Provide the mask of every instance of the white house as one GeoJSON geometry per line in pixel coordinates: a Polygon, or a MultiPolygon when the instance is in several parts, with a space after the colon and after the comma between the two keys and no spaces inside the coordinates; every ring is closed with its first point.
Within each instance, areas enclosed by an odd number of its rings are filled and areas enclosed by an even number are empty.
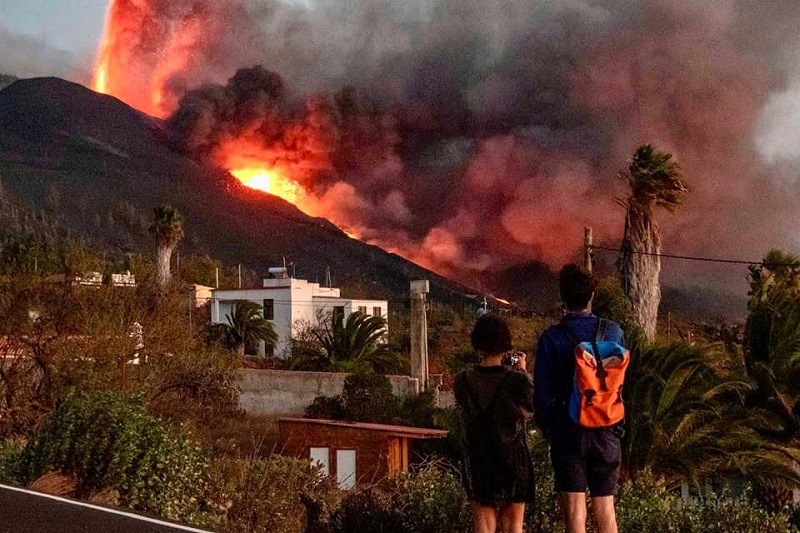
{"type": "Polygon", "coordinates": [[[271,278],[263,280],[263,287],[258,289],[224,290],[213,290],[211,296],[211,320],[212,324],[227,323],[227,315],[231,314],[236,300],[249,300],[263,306],[264,317],[272,322],[278,335],[278,341],[274,355],[285,358],[290,354],[293,329],[301,325],[313,326],[318,324],[319,318],[329,313],[343,320],[356,311],[367,315],[388,317],[388,302],[384,300],[372,300],[350,299],[341,297],[339,288],[321,287],[319,284],[289,277],[285,268],[270,268],[271,278]]]}

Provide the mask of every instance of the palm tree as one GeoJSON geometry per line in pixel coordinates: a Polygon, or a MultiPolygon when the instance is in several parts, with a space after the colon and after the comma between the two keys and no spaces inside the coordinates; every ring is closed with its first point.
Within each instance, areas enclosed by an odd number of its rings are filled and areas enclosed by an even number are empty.
{"type": "Polygon", "coordinates": [[[733,357],[725,352],[723,345],[693,345],[680,342],[661,347],[651,347],[632,360],[626,383],[628,411],[627,433],[624,442],[624,461],[628,475],[632,477],[647,469],[671,482],[685,481],[698,485],[704,480],[738,476],[754,483],[785,487],[797,482],[800,478],[792,465],[799,455],[797,449],[766,437],[759,429],[772,426],[777,422],[774,414],[764,409],[747,405],[745,399],[754,386],[736,365],[733,357]]]}
{"type": "Polygon", "coordinates": [[[157,249],[157,271],[156,280],[157,286],[162,292],[168,285],[171,277],[170,268],[171,256],[175,248],[184,235],[182,215],[175,209],[167,204],[163,204],[154,209],[154,219],[149,229],[150,233],[155,237],[157,249]]]}
{"type": "Polygon", "coordinates": [[[681,205],[686,188],[682,180],[683,174],[679,164],[671,160],[672,154],[656,151],[650,144],[637,147],[627,171],[619,174],[620,178],[626,181],[630,188],[628,197],[618,202],[626,209],[625,227],[618,265],[622,286],[630,300],[635,321],[641,326],[650,342],[655,338],[658,309],[661,297],[659,281],[661,244],[660,232],[654,217],[654,207],[661,207],[672,213],[681,205]]]}
{"type": "Polygon", "coordinates": [[[345,321],[336,320],[332,317],[324,322],[321,328],[314,333],[326,359],[339,370],[350,371],[355,371],[365,366],[378,373],[385,373],[397,371],[403,367],[398,355],[385,341],[387,325],[386,320],[379,316],[371,316],[360,313],[351,313],[345,321]]]}
{"type": "MultiPolygon", "coordinates": [[[[800,445],[800,299],[800,259],[774,250],[767,254],[762,264],[750,268],[750,287],[744,347],[744,357],[747,373],[757,386],[748,399],[749,404],[768,411],[776,418],[776,423],[759,431],[767,437],[785,445],[800,445]]],[[[779,508],[789,500],[791,495],[787,487],[765,482],[755,484],[754,493],[759,500],[770,508],[779,508]]]]}
{"type": "Polygon", "coordinates": [[[272,323],[263,317],[263,307],[257,303],[247,300],[236,300],[231,314],[225,316],[228,323],[218,325],[224,344],[240,357],[244,357],[246,346],[259,341],[265,341],[267,354],[272,352],[279,338],[272,323]]]}

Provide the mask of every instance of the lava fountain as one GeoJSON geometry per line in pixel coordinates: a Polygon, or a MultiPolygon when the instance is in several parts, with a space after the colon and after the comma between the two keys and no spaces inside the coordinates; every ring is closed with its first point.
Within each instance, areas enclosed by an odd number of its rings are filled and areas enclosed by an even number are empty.
{"type": "Polygon", "coordinates": [[[173,75],[186,71],[192,64],[196,47],[202,43],[206,33],[214,30],[208,26],[213,18],[206,3],[198,1],[192,2],[181,10],[162,2],[129,0],[111,0],[108,6],[103,34],[99,47],[91,88],[98,92],[111,95],[142,111],[159,118],[165,118],[176,109],[179,95],[170,90],[173,75]]]}

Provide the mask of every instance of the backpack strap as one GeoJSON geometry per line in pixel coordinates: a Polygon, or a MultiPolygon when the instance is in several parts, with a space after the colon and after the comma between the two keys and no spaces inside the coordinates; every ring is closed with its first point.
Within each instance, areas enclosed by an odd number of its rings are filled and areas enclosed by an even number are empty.
{"type": "MultiPolygon", "coordinates": [[[[595,374],[601,383],[601,390],[608,391],[606,380],[608,374],[603,365],[603,363],[597,343],[599,341],[605,340],[607,334],[608,322],[605,318],[598,318],[594,338],[590,341],[595,358],[597,368],[595,374]]],[[[558,326],[566,335],[576,348],[581,342],[568,325],[567,319],[563,319],[558,326]]]]}
{"type": "Polygon", "coordinates": [[[590,342],[594,353],[597,367],[596,374],[601,383],[601,389],[607,392],[608,388],[606,382],[606,378],[608,374],[603,365],[603,358],[601,357],[597,342],[605,339],[607,327],[607,321],[599,317],[594,339],[590,342]]]}

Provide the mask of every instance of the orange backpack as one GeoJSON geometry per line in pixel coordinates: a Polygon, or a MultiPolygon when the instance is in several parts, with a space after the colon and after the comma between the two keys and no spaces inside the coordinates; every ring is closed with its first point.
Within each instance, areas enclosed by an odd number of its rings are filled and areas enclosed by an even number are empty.
{"type": "Polygon", "coordinates": [[[604,340],[607,323],[606,319],[599,319],[595,340],[582,343],[564,322],[561,326],[575,346],[574,354],[576,367],[572,390],[568,402],[568,411],[571,419],[581,427],[592,428],[610,427],[624,420],[625,414],[622,393],[626,370],[630,361],[630,351],[616,342],[604,340]]]}

